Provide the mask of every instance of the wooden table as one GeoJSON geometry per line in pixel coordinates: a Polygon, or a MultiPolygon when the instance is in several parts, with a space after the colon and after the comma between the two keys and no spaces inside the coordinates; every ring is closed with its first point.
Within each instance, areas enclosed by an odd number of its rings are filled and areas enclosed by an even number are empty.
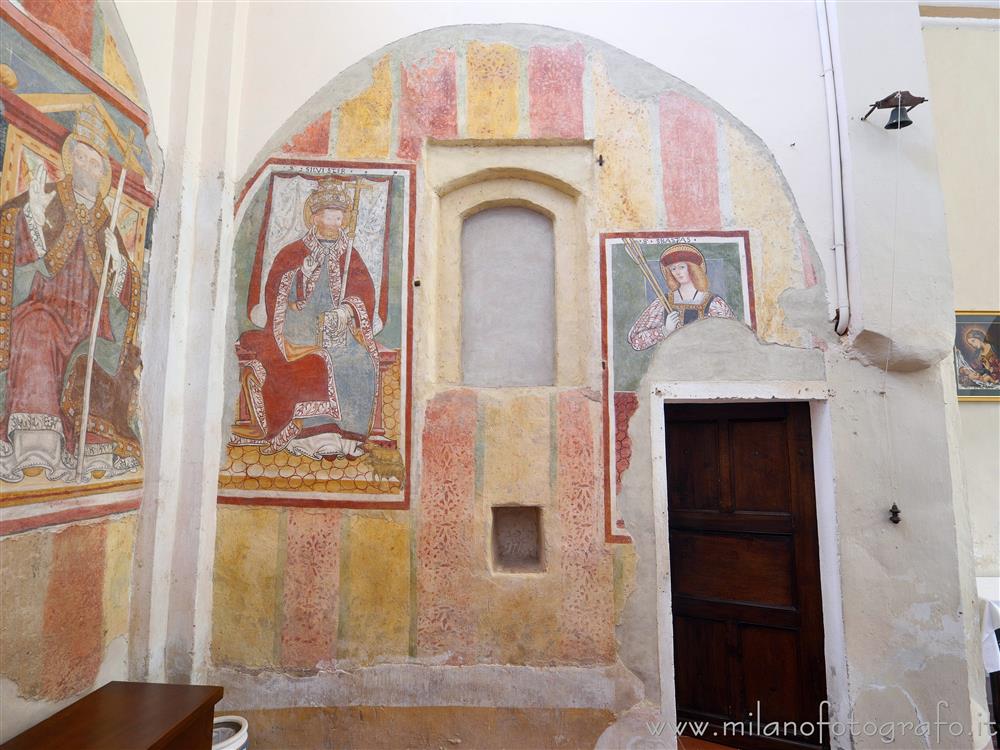
{"type": "Polygon", "coordinates": [[[0,750],[64,750],[68,748],[81,750],[211,750],[214,706],[223,697],[223,688],[218,686],[121,682],[110,682],[0,746],[0,750]]]}

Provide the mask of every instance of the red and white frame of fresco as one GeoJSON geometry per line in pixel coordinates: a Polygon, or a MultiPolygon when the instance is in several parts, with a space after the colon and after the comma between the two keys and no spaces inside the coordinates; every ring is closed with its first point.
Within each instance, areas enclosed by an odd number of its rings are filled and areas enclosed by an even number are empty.
{"type": "Polygon", "coordinates": [[[409,510],[411,494],[412,430],[412,368],[413,272],[415,245],[416,193],[416,165],[411,163],[333,161],[326,159],[272,157],[267,159],[247,182],[238,195],[234,211],[238,224],[242,204],[247,196],[268,184],[273,173],[299,169],[306,175],[310,167],[349,171],[375,170],[406,173],[408,177],[406,203],[408,215],[404,223],[406,230],[406,251],[403,287],[405,316],[401,348],[404,353],[404,365],[401,375],[400,415],[402,422],[404,473],[401,499],[385,500],[325,499],[321,496],[271,496],[236,494],[221,491],[217,499],[218,504],[285,507],[409,510]]]}
{"type": "MultiPolygon", "coordinates": [[[[693,230],[683,231],[654,230],[648,231],[614,232],[600,233],[600,282],[603,419],[604,499],[605,521],[605,540],[610,543],[629,543],[633,540],[624,530],[625,526],[616,509],[617,486],[620,475],[617,464],[616,445],[616,407],[614,395],[611,390],[613,367],[611,352],[611,306],[609,241],[622,238],[675,240],[682,241],[700,237],[723,238],[731,237],[742,239],[746,273],[748,306],[751,328],[756,329],[756,317],[749,235],[748,230],[693,230]]],[[[631,408],[630,419],[637,406],[637,401],[631,408]]]]}

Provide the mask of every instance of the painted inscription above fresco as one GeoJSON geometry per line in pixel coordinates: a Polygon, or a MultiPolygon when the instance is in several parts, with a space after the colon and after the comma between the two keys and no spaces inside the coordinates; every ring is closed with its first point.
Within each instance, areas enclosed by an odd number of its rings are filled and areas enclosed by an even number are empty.
{"type": "Polygon", "coordinates": [[[139,334],[143,314],[145,279],[154,196],[148,189],[152,168],[144,134],[148,124],[144,113],[77,59],[56,61],[48,33],[13,7],[5,6],[0,74],[2,174],[0,178],[0,491],[7,506],[138,488],[142,481],[141,419],[138,405],[141,358],[139,334]]]}
{"type": "Polygon", "coordinates": [[[408,468],[408,330],[412,224],[412,167],[390,165],[375,167],[338,162],[273,160],[256,177],[237,213],[238,230],[234,246],[235,292],[229,327],[236,340],[227,370],[227,437],[220,473],[220,501],[234,503],[399,506],[405,503],[408,468]]]}

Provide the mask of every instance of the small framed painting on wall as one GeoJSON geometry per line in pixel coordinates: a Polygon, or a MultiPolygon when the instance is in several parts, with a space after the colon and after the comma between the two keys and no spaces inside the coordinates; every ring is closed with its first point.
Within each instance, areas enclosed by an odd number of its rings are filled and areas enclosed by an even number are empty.
{"type": "Polygon", "coordinates": [[[956,314],[956,326],[954,346],[954,360],[958,400],[963,401],[1000,401],[1000,311],[980,311],[958,310],[956,314]]]}

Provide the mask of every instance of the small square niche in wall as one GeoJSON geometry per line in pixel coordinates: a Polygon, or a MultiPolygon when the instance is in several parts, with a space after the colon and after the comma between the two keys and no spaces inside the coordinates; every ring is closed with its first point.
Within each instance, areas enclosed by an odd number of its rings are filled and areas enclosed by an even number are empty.
{"type": "Polygon", "coordinates": [[[538,572],[543,570],[541,551],[541,515],[539,506],[493,506],[492,511],[492,529],[493,563],[494,570],[501,572],[538,572]]]}

